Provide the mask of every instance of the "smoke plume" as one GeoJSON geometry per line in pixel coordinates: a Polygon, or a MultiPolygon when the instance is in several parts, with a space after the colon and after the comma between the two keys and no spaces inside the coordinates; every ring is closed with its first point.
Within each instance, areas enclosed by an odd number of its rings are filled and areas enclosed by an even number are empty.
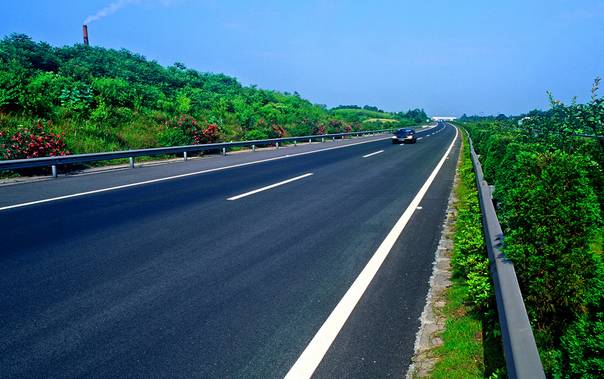
{"type": "Polygon", "coordinates": [[[83,23],[87,25],[88,24],[115,13],[124,7],[132,3],[139,2],[139,0],[118,0],[111,3],[105,7],[99,10],[96,14],[88,16],[83,23]]]}
{"type": "Polygon", "coordinates": [[[98,11],[96,14],[88,16],[83,23],[86,25],[110,15],[114,14],[121,9],[131,4],[144,3],[156,3],[160,5],[167,6],[171,5],[173,2],[173,0],[116,0],[111,3],[98,11]]]}

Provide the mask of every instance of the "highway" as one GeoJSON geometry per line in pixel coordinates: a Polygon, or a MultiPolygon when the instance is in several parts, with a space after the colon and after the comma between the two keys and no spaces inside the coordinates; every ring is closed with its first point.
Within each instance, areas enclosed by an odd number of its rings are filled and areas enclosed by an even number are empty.
{"type": "Polygon", "coordinates": [[[409,366],[452,183],[461,139],[453,126],[441,124],[418,134],[422,138],[415,144],[394,145],[387,136],[315,144],[254,153],[243,153],[186,162],[0,187],[0,225],[2,245],[0,256],[0,378],[67,377],[279,378],[283,377],[352,378],[402,377],[409,366]]]}

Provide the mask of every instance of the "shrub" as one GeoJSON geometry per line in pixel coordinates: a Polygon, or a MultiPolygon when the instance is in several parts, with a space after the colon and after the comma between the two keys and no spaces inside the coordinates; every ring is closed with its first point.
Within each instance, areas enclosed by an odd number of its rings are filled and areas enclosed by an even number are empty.
{"type": "Polygon", "coordinates": [[[576,341],[576,333],[583,334],[587,340],[597,338],[592,334],[597,328],[597,322],[593,322],[590,328],[584,327],[587,322],[578,322],[594,312],[587,304],[594,293],[602,276],[601,257],[591,251],[590,246],[601,223],[599,203],[589,180],[593,162],[583,156],[560,151],[548,152],[538,145],[510,144],[499,165],[496,197],[502,202],[499,214],[506,237],[505,253],[514,263],[523,295],[536,336],[544,366],[549,375],[568,375],[572,373],[586,373],[588,361],[582,358],[594,353],[593,344],[576,341]]]}
{"type": "Polygon", "coordinates": [[[206,124],[205,128],[194,117],[187,115],[183,115],[178,118],[166,121],[158,139],[159,142],[164,146],[170,146],[212,143],[219,141],[219,132],[217,124],[206,124]]]}
{"type": "Polygon", "coordinates": [[[326,134],[326,128],[324,124],[320,123],[313,127],[312,134],[315,135],[322,135],[326,134]]]}
{"type": "Polygon", "coordinates": [[[255,129],[245,133],[244,140],[250,141],[253,140],[259,140],[268,139],[268,136],[266,132],[262,130],[255,129]]]}
{"type": "MultiPolygon", "coordinates": [[[[39,120],[36,125],[30,128],[20,128],[17,132],[10,136],[6,135],[4,132],[0,132],[0,153],[3,159],[7,160],[12,159],[25,159],[49,156],[59,156],[71,154],[67,149],[62,135],[52,133],[47,131],[43,122],[39,120]]],[[[50,121],[45,125],[50,129],[51,123],[50,121]]]]}
{"type": "Polygon", "coordinates": [[[29,82],[20,101],[28,112],[39,115],[43,117],[47,117],[52,116],[54,107],[60,104],[60,96],[64,87],[70,82],[65,78],[51,72],[40,72],[29,82]]]}
{"type": "Polygon", "coordinates": [[[561,349],[564,353],[562,363],[565,372],[584,378],[600,378],[604,377],[604,311],[601,305],[599,311],[588,314],[583,314],[574,322],[568,328],[561,339],[561,349]]]}
{"type": "Polygon", "coordinates": [[[473,311],[482,314],[482,318],[486,319],[492,316],[493,302],[494,295],[484,237],[481,220],[481,215],[477,190],[475,186],[475,177],[469,155],[469,149],[465,147],[459,174],[463,185],[460,190],[459,195],[458,212],[456,222],[456,231],[454,239],[454,252],[452,258],[452,264],[457,274],[464,277],[469,288],[466,301],[470,304],[473,311]]]}
{"type": "Polygon", "coordinates": [[[111,107],[132,107],[134,103],[134,94],[130,85],[126,80],[119,78],[108,78],[105,77],[93,79],[91,87],[97,101],[102,102],[111,107]]]}
{"type": "Polygon", "coordinates": [[[216,124],[208,124],[205,129],[199,130],[194,130],[194,140],[195,144],[204,144],[217,142],[219,138],[219,133],[218,128],[216,124]]]}
{"type": "Polygon", "coordinates": [[[533,320],[538,329],[546,329],[557,335],[573,316],[574,312],[582,307],[594,276],[595,260],[589,246],[595,235],[594,225],[599,223],[599,205],[588,180],[586,169],[590,163],[583,158],[560,152],[539,154],[521,151],[513,168],[510,180],[515,184],[502,196],[503,208],[502,219],[505,225],[514,225],[506,230],[506,254],[513,260],[521,283],[525,301],[529,303],[533,320]]]}
{"type": "Polygon", "coordinates": [[[59,100],[63,108],[62,110],[64,115],[68,117],[76,116],[87,116],[93,102],[93,93],[89,86],[82,83],[77,82],[63,88],[59,96],[59,100]]]}
{"type": "Polygon", "coordinates": [[[287,136],[287,133],[283,126],[277,124],[273,124],[271,128],[271,131],[270,138],[283,138],[287,136]]]}
{"type": "Polygon", "coordinates": [[[158,143],[162,146],[168,147],[175,146],[181,146],[186,145],[190,143],[189,137],[180,129],[176,128],[167,127],[163,128],[159,135],[158,139],[158,143]]]}

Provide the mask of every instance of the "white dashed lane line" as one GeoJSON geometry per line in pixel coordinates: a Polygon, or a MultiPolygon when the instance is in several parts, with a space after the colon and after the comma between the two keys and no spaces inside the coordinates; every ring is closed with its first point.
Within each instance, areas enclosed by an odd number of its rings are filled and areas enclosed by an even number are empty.
{"type": "Polygon", "coordinates": [[[384,150],[380,150],[369,154],[364,155],[363,158],[367,158],[381,153],[385,151],[384,150]]]}
{"type": "Polygon", "coordinates": [[[303,175],[302,175],[286,180],[273,184],[260,188],[235,196],[229,198],[226,200],[232,201],[236,200],[264,191],[296,181],[313,175],[313,173],[307,173],[303,175]]]}

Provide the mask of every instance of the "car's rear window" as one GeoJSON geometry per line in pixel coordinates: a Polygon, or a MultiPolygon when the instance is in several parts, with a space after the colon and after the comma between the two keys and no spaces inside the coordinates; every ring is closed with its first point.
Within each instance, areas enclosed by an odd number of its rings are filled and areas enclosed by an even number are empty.
{"type": "Polygon", "coordinates": [[[397,135],[407,135],[414,134],[414,130],[412,129],[401,129],[396,132],[397,135]]]}

